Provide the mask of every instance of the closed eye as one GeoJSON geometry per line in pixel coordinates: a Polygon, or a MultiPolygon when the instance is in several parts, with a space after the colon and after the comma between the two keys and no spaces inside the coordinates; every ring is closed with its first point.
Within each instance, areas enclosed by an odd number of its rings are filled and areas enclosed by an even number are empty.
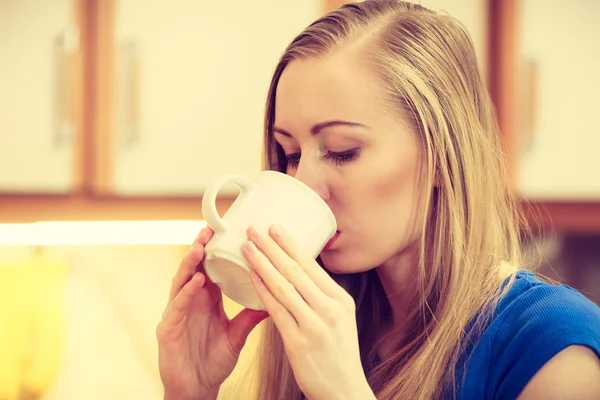
{"type": "Polygon", "coordinates": [[[341,152],[333,152],[329,151],[325,156],[325,158],[332,161],[337,165],[342,165],[354,160],[360,153],[360,148],[356,148],[341,152]]]}
{"type": "MultiPolygon", "coordinates": [[[[335,164],[339,166],[343,165],[352,161],[358,157],[360,153],[360,148],[353,149],[341,152],[335,152],[329,151],[325,154],[324,158],[331,161],[335,164]]],[[[293,169],[298,168],[301,156],[301,152],[298,152],[286,155],[286,163],[288,167],[293,169]]]]}

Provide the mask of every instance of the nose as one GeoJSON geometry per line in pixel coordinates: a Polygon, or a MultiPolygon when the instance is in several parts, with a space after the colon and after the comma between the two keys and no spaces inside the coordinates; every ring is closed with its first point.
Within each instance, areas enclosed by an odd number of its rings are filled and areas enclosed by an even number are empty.
{"type": "Polygon", "coordinates": [[[296,178],[308,186],[320,196],[324,201],[329,202],[330,198],[330,192],[327,184],[326,183],[324,174],[315,166],[308,162],[304,162],[301,160],[294,176],[296,178]]]}

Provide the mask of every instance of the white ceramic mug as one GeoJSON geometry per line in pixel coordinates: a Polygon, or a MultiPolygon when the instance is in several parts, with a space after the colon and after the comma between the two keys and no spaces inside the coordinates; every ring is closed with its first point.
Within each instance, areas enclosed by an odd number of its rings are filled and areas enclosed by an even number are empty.
{"type": "Polygon", "coordinates": [[[246,261],[242,252],[242,247],[248,240],[246,233],[248,227],[253,226],[259,230],[266,233],[271,225],[277,224],[283,227],[306,253],[314,258],[318,256],[329,239],[335,235],[337,227],[334,215],[323,199],[309,187],[300,181],[288,175],[274,171],[262,171],[257,180],[253,181],[241,175],[227,175],[222,177],[205,191],[202,203],[202,210],[208,226],[215,232],[205,248],[204,268],[210,280],[219,286],[225,295],[245,307],[262,311],[265,308],[255,292],[250,279],[251,267],[246,261]],[[218,193],[224,185],[233,183],[240,188],[239,195],[223,217],[219,216],[216,207],[216,200],[218,193]]]}

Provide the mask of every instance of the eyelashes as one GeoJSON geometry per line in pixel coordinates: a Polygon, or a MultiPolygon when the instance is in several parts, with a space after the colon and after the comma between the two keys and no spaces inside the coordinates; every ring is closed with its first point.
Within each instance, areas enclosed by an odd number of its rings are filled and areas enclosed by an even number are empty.
{"type": "MultiPolygon", "coordinates": [[[[359,156],[360,152],[360,148],[356,148],[341,152],[336,152],[328,151],[324,156],[324,158],[332,162],[337,166],[341,166],[350,162],[354,160],[359,156]]],[[[302,153],[299,152],[286,155],[286,163],[289,168],[297,168],[299,165],[301,154],[302,153]]]]}
{"type": "Polygon", "coordinates": [[[360,150],[359,148],[355,148],[347,151],[341,152],[328,152],[325,156],[325,158],[333,162],[337,165],[342,165],[351,161],[358,157],[360,150]]]}
{"type": "Polygon", "coordinates": [[[291,153],[293,154],[286,155],[286,163],[289,169],[290,168],[297,168],[299,164],[301,153],[291,153]]]}

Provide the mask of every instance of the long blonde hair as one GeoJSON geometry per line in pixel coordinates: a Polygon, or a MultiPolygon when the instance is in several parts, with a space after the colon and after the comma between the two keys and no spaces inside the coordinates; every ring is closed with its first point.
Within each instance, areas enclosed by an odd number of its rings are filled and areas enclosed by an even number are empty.
{"type": "MultiPolygon", "coordinates": [[[[380,80],[390,107],[408,116],[421,138],[426,156],[425,218],[417,223],[422,224],[417,283],[418,295],[411,307],[403,335],[394,329],[380,340],[376,335],[390,307],[375,271],[352,275],[331,275],[353,295],[357,306],[357,319],[362,362],[370,384],[378,399],[433,399],[454,391],[461,378],[456,372],[459,358],[465,347],[483,329],[492,309],[509,285],[501,286],[500,265],[518,265],[520,259],[518,206],[509,191],[494,109],[478,70],[474,47],[466,30],[453,17],[437,14],[414,3],[392,0],[370,0],[359,3],[347,4],[314,22],[288,45],[274,73],[267,98],[265,130],[265,159],[267,168],[285,172],[283,151],[273,138],[276,88],[283,71],[292,60],[322,57],[351,43],[360,43],[364,49],[362,60],[380,80]],[[395,350],[373,368],[373,359],[383,342],[395,350]]],[[[279,334],[273,323],[269,320],[265,322],[260,351],[258,395],[259,400],[297,399],[302,395],[296,383],[279,334]]]]}

